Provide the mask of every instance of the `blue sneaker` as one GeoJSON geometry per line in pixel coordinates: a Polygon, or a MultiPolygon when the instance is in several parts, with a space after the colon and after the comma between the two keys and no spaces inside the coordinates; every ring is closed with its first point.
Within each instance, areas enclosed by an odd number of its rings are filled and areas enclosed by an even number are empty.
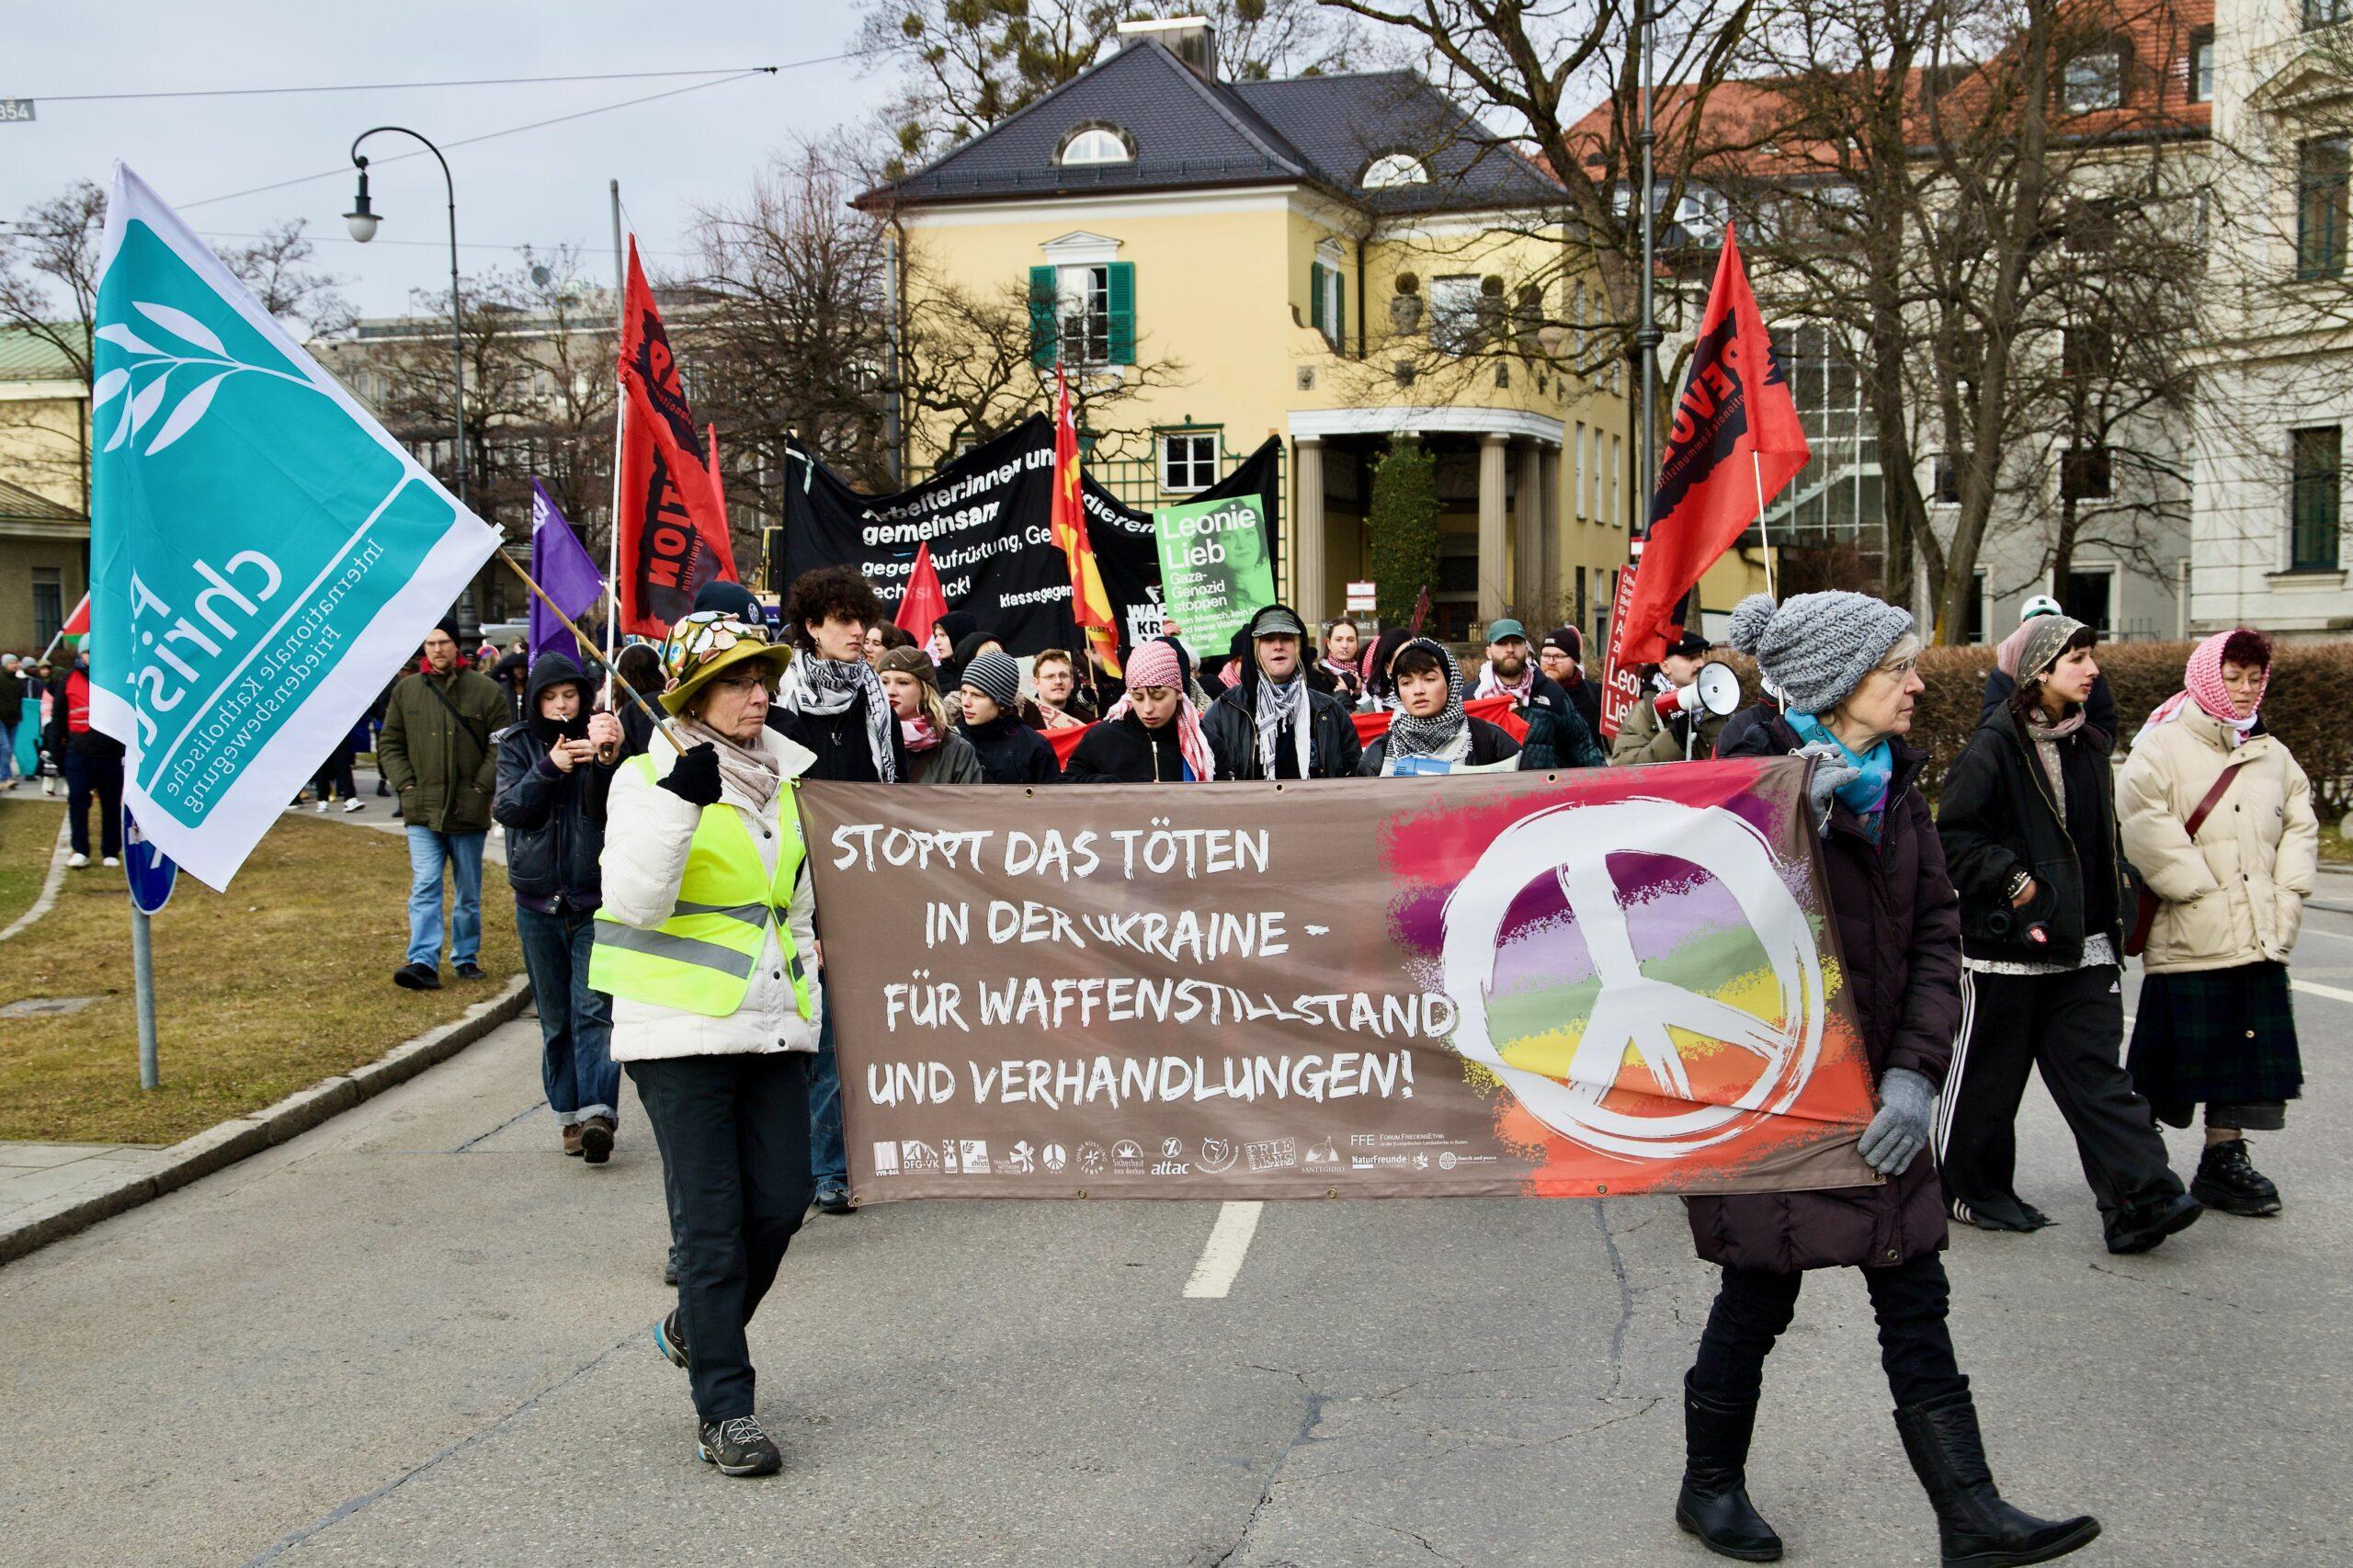
{"type": "Polygon", "coordinates": [[[690,1369],[690,1364],[686,1342],[678,1322],[678,1312],[675,1308],[653,1326],[652,1333],[655,1344],[667,1359],[682,1370],[690,1369]]]}

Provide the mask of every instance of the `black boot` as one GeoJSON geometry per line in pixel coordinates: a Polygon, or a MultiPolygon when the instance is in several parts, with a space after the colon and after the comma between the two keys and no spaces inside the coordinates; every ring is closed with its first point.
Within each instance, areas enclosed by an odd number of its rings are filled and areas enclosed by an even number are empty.
{"type": "Polygon", "coordinates": [[[1987,1468],[1972,1397],[1965,1391],[1895,1410],[1894,1415],[1905,1449],[1938,1517],[1942,1562],[1949,1568],[2000,1568],[2044,1562],[2071,1552],[2093,1540],[2101,1532],[2098,1522],[2087,1515],[2056,1522],[2037,1518],[2011,1506],[2000,1497],[1987,1468]]]}
{"type": "Polygon", "coordinates": [[[2283,1207],[2276,1186],[2252,1166],[2244,1137],[2207,1145],[2189,1191],[2205,1207],[2236,1216],[2265,1217],[2278,1214],[2283,1207]]]}
{"type": "Polygon", "coordinates": [[[1687,1467],[1676,1507],[1677,1522],[1714,1553],[1746,1562],[1772,1562],[1783,1557],[1783,1542],[1752,1506],[1745,1488],[1745,1469],[1756,1404],[1733,1405],[1703,1396],[1694,1389],[1687,1372],[1685,1398],[1687,1467]]]}

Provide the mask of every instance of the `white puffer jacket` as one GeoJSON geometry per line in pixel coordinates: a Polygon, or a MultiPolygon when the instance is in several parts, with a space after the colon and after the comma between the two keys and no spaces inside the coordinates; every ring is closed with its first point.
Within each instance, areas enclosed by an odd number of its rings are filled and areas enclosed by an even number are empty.
{"type": "Polygon", "coordinates": [[[2304,900],[2314,889],[2319,830],[2306,775],[2284,745],[2270,734],[2255,736],[2232,748],[2217,721],[2193,707],[2168,723],[2143,730],[2116,777],[2119,825],[2126,856],[2161,901],[2143,959],[2149,972],[2203,971],[2288,960],[2300,932],[2304,900]],[[2206,819],[2193,843],[2186,831],[2187,821],[2226,767],[2238,770],[2231,788],[2206,819]]]}
{"type": "MultiPolygon", "coordinates": [[[[741,1006],[727,1017],[712,1017],[626,998],[614,998],[610,1057],[619,1062],[715,1054],[816,1051],[819,1031],[815,1017],[801,1019],[773,926],[741,1006]]],[[[603,910],[632,926],[650,929],[668,919],[674,911],[700,809],[645,779],[633,763],[618,768],[611,785],[601,863],[603,910]]],[[[790,898],[787,921],[804,968],[813,1005],[822,1006],[821,983],[815,960],[813,881],[805,860],[790,898]]],[[[776,835],[782,795],[762,811],[745,795],[723,783],[722,801],[743,813],[771,876],[779,846],[776,835]]],[[[763,741],[790,781],[815,760],[813,753],[772,731],[762,730],[763,741]]],[[[648,747],[656,777],[665,777],[679,753],[658,731],[648,747]]]]}

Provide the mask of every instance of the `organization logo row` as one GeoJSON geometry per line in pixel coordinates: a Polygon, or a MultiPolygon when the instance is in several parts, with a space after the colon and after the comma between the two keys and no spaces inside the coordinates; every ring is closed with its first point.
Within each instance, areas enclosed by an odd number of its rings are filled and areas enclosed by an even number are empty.
{"type": "Polygon", "coordinates": [[[1328,1136],[1302,1149],[1295,1136],[1251,1142],[1205,1137],[1195,1145],[1175,1137],[1164,1139],[1151,1151],[1136,1140],[1078,1142],[1074,1149],[1051,1141],[1039,1147],[1024,1138],[993,1153],[987,1140],[884,1140],[872,1144],[875,1175],[997,1176],[1070,1174],[1090,1177],[1110,1175],[1216,1176],[1239,1167],[1256,1174],[1294,1169],[1321,1174],[1347,1170],[1453,1169],[1461,1165],[1495,1164],[1496,1155],[1467,1153],[1449,1141],[1404,1134],[1350,1134],[1345,1152],[1328,1136]]]}

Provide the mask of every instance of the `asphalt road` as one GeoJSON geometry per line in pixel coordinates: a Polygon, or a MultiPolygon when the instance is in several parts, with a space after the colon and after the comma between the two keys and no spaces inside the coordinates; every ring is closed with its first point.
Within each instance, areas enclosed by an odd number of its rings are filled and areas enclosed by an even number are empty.
{"type": "MultiPolygon", "coordinates": [[[[726,1482],[694,1459],[685,1384],[645,1335],[665,1302],[658,1165],[633,1106],[610,1167],[562,1160],[538,1090],[535,1024],[524,1019],[410,1085],[290,1144],[0,1270],[0,1554],[6,1564],[779,1562],[1055,1564],[1665,1563],[1713,1562],[1674,1528],[1670,1510],[1680,1462],[1679,1382],[1713,1287],[1672,1200],[1267,1204],[1242,1252],[1210,1204],[926,1203],[811,1221],[754,1331],[765,1416],[789,1455],[781,1479],[726,1482]],[[1233,1270],[1226,1295],[1187,1297],[1207,1247],[1233,1270]]],[[[2343,1483],[2352,1454],[2347,1040],[2353,1033],[2353,916],[2315,913],[2295,968],[2309,1084],[2288,1131],[2256,1146],[2289,1206],[2271,1221],[2211,1216],[2150,1256],[2110,1258],[2062,1124],[2038,1085],[2023,1115],[2020,1192],[2063,1221],[2037,1237],[1956,1234],[1954,1331],[1985,1416],[1996,1474],[2023,1506],[2097,1512],[2108,1533],[2080,1562],[2309,1564],[2353,1559],[2343,1483]]],[[[1814,1277],[1769,1370],[1751,1488],[1800,1562],[1934,1563],[1934,1525],[1893,1433],[1863,1290],[1844,1272],[1814,1277]]],[[[2172,1135],[2177,1169],[2195,1164],[2194,1134],[2172,1135]]]]}

